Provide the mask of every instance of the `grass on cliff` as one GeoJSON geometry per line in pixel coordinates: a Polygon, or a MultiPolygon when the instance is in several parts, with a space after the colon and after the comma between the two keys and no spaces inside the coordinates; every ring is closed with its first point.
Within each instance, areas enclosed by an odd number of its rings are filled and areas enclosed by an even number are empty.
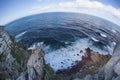
{"type": "MultiPolygon", "coordinates": [[[[45,65],[44,69],[46,73],[46,77],[45,80],[72,80],[76,77],[75,76],[74,74],[68,75],[60,74],[56,74],[53,70],[49,65],[45,65]]],[[[84,80],[82,79],[80,78],[80,80],[84,80]]]]}
{"type": "Polygon", "coordinates": [[[4,56],[3,52],[1,55],[0,53],[0,62],[3,60],[4,56]]]}
{"type": "Polygon", "coordinates": [[[46,73],[46,80],[60,80],[58,79],[54,76],[54,72],[52,68],[47,65],[45,65],[44,69],[46,73]]]}
{"type": "Polygon", "coordinates": [[[15,48],[15,46],[11,48],[11,55],[15,58],[18,63],[21,63],[21,59],[22,57],[20,52],[21,52],[19,48],[15,48]]]}
{"type": "Polygon", "coordinates": [[[46,80],[70,80],[65,77],[59,75],[59,76],[55,74],[55,73],[51,67],[47,65],[45,65],[44,69],[46,73],[46,80]]]}

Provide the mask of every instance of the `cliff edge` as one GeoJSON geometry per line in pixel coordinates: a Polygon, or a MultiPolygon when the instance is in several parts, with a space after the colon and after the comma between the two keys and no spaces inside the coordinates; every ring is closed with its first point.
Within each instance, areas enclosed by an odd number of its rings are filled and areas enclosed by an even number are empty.
{"type": "MultiPolygon", "coordinates": [[[[12,37],[10,36],[8,32],[3,29],[4,28],[0,26],[0,80],[120,80],[120,39],[117,40],[117,43],[114,49],[113,54],[109,61],[102,67],[100,67],[97,73],[91,74],[86,75],[86,77],[82,77],[76,76],[81,74],[77,73],[79,74],[72,74],[70,78],[68,76],[56,75],[53,71],[49,66],[45,65],[44,56],[44,52],[39,48],[37,48],[31,51],[28,51],[26,47],[22,44],[16,43],[12,37]]],[[[88,65],[88,63],[90,63],[89,65],[93,65],[93,63],[107,61],[107,60],[102,59],[110,56],[106,56],[100,55],[97,53],[93,51],[91,51],[88,47],[86,54],[90,56],[83,56],[83,60],[85,61],[80,62],[80,63],[88,65]]],[[[85,66],[84,69],[87,70],[92,67],[85,66]]],[[[78,69],[82,66],[75,66],[75,69],[78,69]]],[[[92,72],[94,71],[89,71],[92,72]]]]}
{"type": "Polygon", "coordinates": [[[2,26],[0,26],[0,80],[42,80],[44,72],[43,68],[44,66],[44,54],[41,49],[36,49],[32,51],[27,51],[27,49],[24,45],[16,43],[13,38],[9,35],[9,33],[4,30],[2,26]]]}

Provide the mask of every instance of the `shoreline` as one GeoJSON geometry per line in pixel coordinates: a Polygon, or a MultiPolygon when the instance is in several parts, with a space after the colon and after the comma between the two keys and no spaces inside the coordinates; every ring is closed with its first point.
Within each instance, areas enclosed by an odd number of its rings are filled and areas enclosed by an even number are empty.
{"type": "MultiPolygon", "coordinates": [[[[93,73],[97,73],[102,66],[108,62],[108,61],[111,57],[111,55],[109,54],[105,55],[98,53],[100,52],[95,52],[89,48],[85,49],[86,52],[84,54],[84,56],[82,56],[82,60],[80,61],[76,61],[75,63],[76,65],[71,66],[71,68],[59,70],[54,73],[57,75],[63,75],[68,76],[76,73],[80,73],[81,75],[89,73],[89,71],[93,73]]],[[[81,53],[84,51],[80,51],[81,53]]]]}

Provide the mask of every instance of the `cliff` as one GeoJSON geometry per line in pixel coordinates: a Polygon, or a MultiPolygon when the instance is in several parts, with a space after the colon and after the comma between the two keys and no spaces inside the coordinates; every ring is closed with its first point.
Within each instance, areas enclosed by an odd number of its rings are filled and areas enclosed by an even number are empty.
{"type": "Polygon", "coordinates": [[[113,52],[112,56],[108,62],[101,68],[100,68],[99,72],[93,75],[85,75],[87,76],[83,79],[88,80],[120,80],[120,39],[119,37],[116,43],[116,45],[113,52]]]}
{"type": "Polygon", "coordinates": [[[43,69],[44,65],[44,55],[42,51],[43,50],[37,49],[36,49],[32,51],[27,51],[26,47],[23,45],[16,43],[13,38],[9,35],[9,33],[4,30],[3,27],[0,27],[0,80],[28,80],[28,79],[31,80],[42,80],[44,71],[43,69]]]}
{"type": "Polygon", "coordinates": [[[9,35],[9,33],[4,30],[3,27],[0,27],[0,80],[120,80],[120,39],[117,40],[117,43],[115,48],[114,49],[112,57],[109,55],[101,55],[96,52],[93,51],[88,48],[86,50],[85,56],[82,57],[82,61],[78,62],[76,62],[77,64],[76,66],[72,66],[74,67],[70,70],[63,70],[58,72],[58,73],[62,73],[62,75],[60,74],[55,74],[51,68],[49,66],[45,65],[44,56],[44,52],[39,48],[37,48],[31,51],[27,51],[27,48],[22,44],[16,43],[13,38],[9,35]],[[80,72],[84,73],[84,76],[80,74],[82,73],[80,72]],[[75,72],[78,71],[77,73],[75,72]],[[85,66],[82,66],[83,65],[85,66]],[[69,75],[66,75],[67,74],[69,75]]]}

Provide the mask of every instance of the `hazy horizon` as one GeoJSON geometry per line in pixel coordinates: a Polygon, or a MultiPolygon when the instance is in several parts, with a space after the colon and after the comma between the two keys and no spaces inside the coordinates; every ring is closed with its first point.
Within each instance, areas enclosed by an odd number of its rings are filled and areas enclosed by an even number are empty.
{"type": "Polygon", "coordinates": [[[118,0],[108,0],[110,1],[106,0],[51,0],[53,1],[49,0],[24,0],[26,1],[22,0],[1,0],[0,3],[1,16],[0,17],[0,25],[3,25],[8,24],[8,23],[17,19],[32,15],[43,13],[52,12],[69,12],[80,13],[87,14],[103,18],[104,19],[108,20],[120,26],[120,21],[119,23],[120,17],[120,1],[118,0]]]}

